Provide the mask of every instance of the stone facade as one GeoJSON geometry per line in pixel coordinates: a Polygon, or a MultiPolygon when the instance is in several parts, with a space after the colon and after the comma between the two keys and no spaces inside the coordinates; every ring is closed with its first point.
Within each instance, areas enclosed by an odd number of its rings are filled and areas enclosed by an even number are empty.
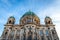
{"type": "Polygon", "coordinates": [[[27,12],[23,15],[19,21],[20,23],[19,24],[15,24],[15,18],[13,16],[9,17],[7,23],[6,22],[5,27],[1,37],[1,40],[59,40],[58,35],[57,37],[57,33],[54,26],[55,26],[53,23],[51,18],[47,16],[45,17],[45,21],[44,19],[45,24],[40,24],[40,20],[39,17],[32,12],[30,11],[27,12]]]}

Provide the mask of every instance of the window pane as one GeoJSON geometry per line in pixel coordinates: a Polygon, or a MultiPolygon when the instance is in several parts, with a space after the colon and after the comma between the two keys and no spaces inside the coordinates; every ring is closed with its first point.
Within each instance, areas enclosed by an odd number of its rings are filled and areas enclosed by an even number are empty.
{"type": "Polygon", "coordinates": [[[48,37],[48,30],[46,30],[46,34],[48,37]]]}
{"type": "Polygon", "coordinates": [[[16,30],[18,31],[15,33],[20,34],[20,30],[16,30]]]}
{"type": "Polygon", "coordinates": [[[14,36],[14,32],[16,31],[12,31],[11,34],[11,36],[14,36]]]}
{"type": "Polygon", "coordinates": [[[32,20],[31,19],[27,19],[27,23],[32,22],[32,20]]]}
{"type": "Polygon", "coordinates": [[[43,30],[40,30],[40,35],[43,35],[43,30]]]}

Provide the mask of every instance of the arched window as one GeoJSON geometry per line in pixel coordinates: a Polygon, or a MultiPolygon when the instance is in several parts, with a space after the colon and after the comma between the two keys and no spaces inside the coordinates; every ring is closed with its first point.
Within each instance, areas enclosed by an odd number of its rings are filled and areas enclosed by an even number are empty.
{"type": "Polygon", "coordinates": [[[43,30],[40,30],[41,40],[44,40],[43,30]]]}
{"type": "Polygon", "coordinates": [[[9,20],[9,23],[11,23],[11,20],[9,20]]]}
{"type": "Polygon", "coordinates": [[[49,31],[47,29],[46,31],[46,36],[48,40],[50,40],[51,39],[49,35],[49,31]]]}
{"type": "Polygon", "coordinates": [[[25,21],[28,23],[32,22],[32,18],[31,20],[30,18],[25,21]]]}
{"type": "Polygon", "coordinates": [[[20,38],[20,30],[17,30],[16,33],[16,38],[14,39],[19,40],[20,40],[19,36],[20,38]]]}
{"type": "Polygon", "coordinates": [[[28,33],[28,39],[26,40],[32,40],[32,32],[30,30],[28,33]]]}
{"type": "Polygon", "coordinates": [[[48,30],[46,30],[46,36],[48,36],[49,32],[48,34],[48,30]]]}
{"type": "Polygon", "coordinates": [[[43,30],[40,30],[40,35],[43,36],[43,30]]]}
{"type": "Polygon", "coordinates": [[[11,33],[12,37],[13,36],[15,32],[13,30],[11,33]]]}
{"type": "Polygon", "coordinates": [[[15,31],[13,29],[10,34],[10,40],[13,40],[15,31]]]}
{"type": "Polygon", "coordinates": [[[55,34],[57,32],[54,30],[52,30],[52,34],[55,34]]]}
{"type": "Polygon", "coordinates": [[[44,36],[41,36],[41,40],[44,40],[44,36]]]}
{"type": "Polygon", "coordinates": [[[47,40],[51,40],[52,39],[48,36],[47,35],[47,40]]]}
{"type": "Polygon", "coordinates": [[[7,32],[5,32],[5,35],[7,35],[7,32]]]}
{"type": "Polygon", "coordinates": [[[8,32],[6,31],[3,36],[4,40],[6,40],[8,35],[8,32]]]}
{"type": "Polygon", "coordinates": [[[37,35],[35,33],[34,40],[37,40],[37,35]]]}
{"type": "Polygon", "coordinates": [[[15,40],[20,40],[19,35],[18,37],[17,35],[15,40]]]}
{"type": "Polygon", "coordinates": [[[50,21],[48,21],[48,24],[50,24],[50,21]]]}
{"type": "Polygon", "coordinates": [[[20,30],[16,30],[18,31],[15,33],[20,34],[20,30]]]}

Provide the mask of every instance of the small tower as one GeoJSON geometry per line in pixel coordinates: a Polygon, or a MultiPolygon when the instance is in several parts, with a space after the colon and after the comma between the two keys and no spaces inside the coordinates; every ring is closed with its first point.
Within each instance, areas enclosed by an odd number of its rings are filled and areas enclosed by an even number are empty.
{"type": "Polygon", "coordinates": [[[12,16],[10,16],[8,20],[7,24],[14,24],[15,22],[15,18],[12,16]]]}
{"type": "Polygon", "coordinates": [[[45,22],[46,26],[48,24],[53,24],[52,21],[52,19],[50,17],[46,16],[45,18],[45,22]]]}
{"type": "Polygon", "coordinates": [[[47,16],[45,18],[45,24],[48,29],[49,33],[50,36],[48,37],[53,38],[50,40],[59,40],[59,38],[58,38],[56,30],[54,26],[55,26],[53,23],[51,18],[47,16]]]}
{"type": "Polygon", "coordinates": [[[8,40],[9,35],[12,30],[12,26],[15,22],[15,18],[12,16],[11,15],[8,19],[7,24],[5,24],[4,30],[2,36],[3,39],[1,40],[8,40]],[[11,26],[10,24],[11,24],[12,24],[11,26]]]}

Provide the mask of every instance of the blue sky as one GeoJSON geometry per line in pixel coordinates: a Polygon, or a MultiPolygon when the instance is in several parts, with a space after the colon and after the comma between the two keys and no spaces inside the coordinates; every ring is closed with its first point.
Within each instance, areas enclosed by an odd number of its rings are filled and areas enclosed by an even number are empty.
{"type": "Polygon", "coordinates": [[[19,24],[19,21],[23,14],[28,11],[30,10],[33,11],[37,16],[38,14],[38,16],[40,19],[42,24],[44,24],[44,20],[45,16],[50,16],[52,19],[54,23],[55,24],[56,24],[55,28],[56,28],[59,38],[60,36],[59,37],[60,33],[59,31],[60,31],[59,23],[60,25],[60,18],[59,20],[60,16],[60,0],[0,0],[0,37],[4,29],[4,23],[5,25],[7,21],[10,16],[14,16],[16,20],[15,24],[19,24]]]}

